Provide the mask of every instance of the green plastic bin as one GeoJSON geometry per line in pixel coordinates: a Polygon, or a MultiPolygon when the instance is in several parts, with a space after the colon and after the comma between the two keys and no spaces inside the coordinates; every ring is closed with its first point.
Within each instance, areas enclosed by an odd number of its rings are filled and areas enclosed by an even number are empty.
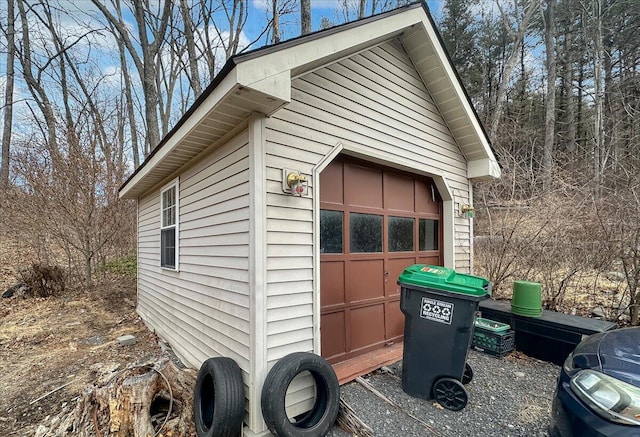
{"type": "Polygon", "coordinates": [[[495,332],[503,332],[508,330],[511,328],[509,324],[499,322],[483,318],[477,317],[474,322],[475,328],[480,328],[488,331],[495,332]]]}
{"type": "Polygon", "coordinates": [[[542,313],[541,284],[528,281],[514,281],[513,285],[512,306],[512,313],[515,314],[527,317],[541,317],[542,313]]]}

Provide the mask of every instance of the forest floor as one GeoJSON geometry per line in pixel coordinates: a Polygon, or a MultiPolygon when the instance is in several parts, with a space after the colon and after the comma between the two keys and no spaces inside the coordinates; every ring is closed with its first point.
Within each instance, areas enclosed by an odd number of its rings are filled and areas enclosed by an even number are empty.
{"type": "MultiPolygon", "coordinates": [[[[40,425],[48,426],[59,413],[73,409],[80,392],[96,378],[96,372],[108,367],[114,370],[160,355],[161,349],[155,335],[150,332],[135,312],[136,292],[135,279],[119,275],[109,275],[100,279],[90,292],[84,291],[84,287],[71,285],[60,295],[43,298],[18,296],[0,299],[0,407],[0,436],[33,436],[40,425]],[[137,341],[134,345],[120,346],[116,338],[128,334],[134,335],[137,341]]],[[[20,259],[6,250],[7,245],[0,245],[0,293],[17,281],[15,265],[20,265],[20,259]]]]}

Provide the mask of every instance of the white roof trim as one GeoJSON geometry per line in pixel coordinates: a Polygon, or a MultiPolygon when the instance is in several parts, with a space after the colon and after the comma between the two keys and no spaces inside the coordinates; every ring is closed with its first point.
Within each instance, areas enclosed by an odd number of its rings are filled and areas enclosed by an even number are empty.
{"type": "Polygon", "coordinates": [[[470,179],[481,180],[491,178],[499,178],[501,175],[501,171],[499,165],[495,159],[487,158],[470,161],[468,161],[467,168],[467,177],[470,179]]]}
{"type": "Polygon", "coordinates": [[[121,188],[119,194],[120,198],[126,198],[130,190],[134,187],[158,165],[166,156],[177,148],[182,140],[191,132],[215,105],[235,89],[237,85],[237,81],[234,74],[228,74],[215,89],[182,125],[178,129],[175,133],[168,138],[166,143],[162,145],[161,149],[150,157],[143,165],[146,166],[132,176],[121,188]]]}
{"type": "Polygon", "coordinates": [[[398,36],[409,27],[421,22],[422,17],[427,17],[422,8],[414,8],[388,17],[370,22],[364,22],[357,26],[347,28],[339,32],[334,32],[324,36],[320,33],[313,35],[318,37],[283,49],[270,51],[261,56],[253,57],[243,60],[242,55],[237,61],[238,77],[240,82],[249,86],[253,83],[288,71],[290,77],[299,75],[310,70],[320,59],[324,65],[336,59],[350,55],[363,49],[398,36]]]}
{"type": "Polygon", "coordinates": [[[436,105],[443,104],[459,106],[464,114],[461,122],[460,111],[449,111],[442,114],[463,154],[469,154],[468,175],[471,179],[500,177],[500,170],[485,134],[443,47],[426,9],[418,3],[402,9],[299,38],[232,58],[225,75],[217,85],[211,85],[206,98],[196,103],[195,107],[162,142],[159,150],[155,151],[120,189],[120,197],[138,197],[151,187],[150,179],[140,185],[149,175],[155,172],[155,178],[166,177],[180,167],[158,169],[159,164],[171,153],[179,153],[181,142],[189,139],[189,134],[216,108],[226,104],[246,106],[247,113],[259,111],[269,115],[291,101],[291,78],[318,68],[396,37],[402,41],[427,87],[434,81],[426,76],[436,74],[439,78],[444,77],[449,86],[432,93],[436,105]],[[423,62],[419,61],[433,56],[437,59],[437,63],[423,62]]]}
{"type": "MultiPolygon", "coordinates": [[[[464,90],[451,64],[443,46],[439,42],[439,37],[425,13],[422,19],[423,30],[428,34],[428,40],[432,45],[439,59],[441,68],[446,72],[446,77],[455,91],[458,101],[462,106],[475,132],[481,146],[488,159],[495,161],[495,157],[489,143],[488,139],[464,90]]],[[[487,174],[484,176],[500,178],[500,170],[498,165],[496,173],[487,174]]]]}

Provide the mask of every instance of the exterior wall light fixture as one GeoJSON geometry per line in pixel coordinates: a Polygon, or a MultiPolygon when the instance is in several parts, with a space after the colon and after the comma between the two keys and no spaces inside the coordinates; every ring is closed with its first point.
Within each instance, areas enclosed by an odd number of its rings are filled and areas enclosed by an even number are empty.
{"type": "Polygon", "coordinates": [[[473,218],[475,213],[475,210],[473,206],[468,204],[462,204],[460,209],[461,215],[465,217],[466,218],[473,218]]]}
{"type": "Polygon", "coordinates": [[[287,169],[283,169],[283,192],[296,196],[306,196],[308,193],[308,182],[307,178],[298,171],[291,170],[287,169]]]}

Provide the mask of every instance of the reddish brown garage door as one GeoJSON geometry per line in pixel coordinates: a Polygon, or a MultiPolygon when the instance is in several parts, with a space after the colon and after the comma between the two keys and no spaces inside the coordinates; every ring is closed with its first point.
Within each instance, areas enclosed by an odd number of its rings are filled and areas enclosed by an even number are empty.
{"type": "Polygon", "coordinates": [[[441,264],[442,232],[442,203],[432,179],[400,172],[341,156],[330,164],[321,174],[320,232],[321,270],[321,337],[322,355],[333,364],[401,340],[403,334],[404,318],[399,308],[400,290],[396,282],[399,275],[405,267],[416,263],[441,264]]]}

